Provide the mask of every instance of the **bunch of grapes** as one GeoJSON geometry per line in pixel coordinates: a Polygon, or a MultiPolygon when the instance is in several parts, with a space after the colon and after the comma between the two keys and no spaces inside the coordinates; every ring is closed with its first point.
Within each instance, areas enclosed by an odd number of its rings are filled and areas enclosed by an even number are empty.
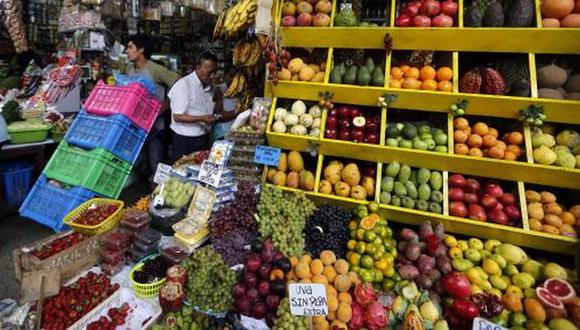
{"type": "Polygon", "coordinates": [[[331,250],[340,258],[345,258],[346,254],[346,248],[349,237],[349,233],[348,224],[351,218],[351,212],[334,205],[326,204],[317,209],[310,217],[306,224],[303,232],[306,240],[306,250],[313,255],[318,255],[324,250],[331,250]]]}
{"type": "Polygon", "coordinates": [[[306,223],[306,219],[312,215],[316,208],[313,202],[306,197],[304,193],[300,192],[292,193],[285,193],[281,190],[277,188],[269,186],[264,186],[261,194],[260,201],[258,205],[258,229],[263,239],[270,238],[274,243],[275,247],[287,256],[299,256],[303,254],[305,242],[302,232],[306,223]]]}
{"type": "Polygon", "coordinates": [[[239,227],[233,229],[225,235],[219,238],[212,240],[213,247],[222,257],[226,263],[231,266],[239,264],[243,264],[247,256],[251,251],[245,248],[246,245],[258,236],[257,231],[252,231],[239,227]]]}
{"type": "Polygon", "coordinates": [[[256,193],[256,186],[247,182],[240,182],[233,202],[221,208],[213,214],[210,220],[209,229],[210,233],[209,236],[212,241],[218,238],[224,238],[228,233],[237,228],[244,228],[251,231],[257,231],[257,226],[253,216],[255,212],[259,197],[256,193]]]}
{"type": "Polygon", "coordinates": [[[309,317],[291,315],[290,311],[289,298],[284,298],[280,303],[277,310],[276,314],[276,318],[273,329],[276,330],[305,330],[310,329],[309,317]]]}
{"type": "Polygon", "coordinates": [[[232,309],[233,297],[232,299],[231,290],[236,281],[236,275],[235,271],[231,270],[218,253],[210,246],[206,246],[196,250],[186,259],[182,262],[182,266],[186,267],[188,272],[187,289],[187,299],[192,305],[200,308],[201,310],[217,312],[225,312],[232,309]]]}

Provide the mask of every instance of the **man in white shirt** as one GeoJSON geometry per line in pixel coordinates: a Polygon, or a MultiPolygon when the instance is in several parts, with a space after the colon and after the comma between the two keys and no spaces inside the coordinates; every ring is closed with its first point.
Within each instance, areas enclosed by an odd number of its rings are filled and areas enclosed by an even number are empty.
{"type": "Polygon", "coordinates": [[[171,124],[173,148],[172,157],[174,162],[182,156],[197,151],[209,148],[209,133],[214,120],[214,110],[216,106],[213,99],[213,91],[210,83],[217,67],[217,58],[212,53],[206,52],[202,52],[196,61],[194,72],[177,81],[171,89],[168,95],[172,113],[171,124]]]}

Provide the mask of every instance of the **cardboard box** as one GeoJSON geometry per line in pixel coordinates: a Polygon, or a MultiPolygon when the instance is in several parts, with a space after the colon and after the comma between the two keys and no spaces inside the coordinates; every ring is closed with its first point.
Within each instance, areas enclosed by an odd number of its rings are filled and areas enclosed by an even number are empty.
{"type": "Polygon", "coordinates": [[[45,238],[23,247],[13,250],[13,259],[15,271],[15,276],[18,282],[22,281],[23,273],[46,269],[59,269],[61,273],[61,283],[65,282],[77,275],[83,270],[90,268],[100,262],[100,256],[99,252],[101,235],[96,235],[88,238],[67,249],[60,252],[45,259],[41,260],[29,253],[36,248],[56,239],[63,237],[71,233],[72,231],[58,233],[45,238]]]}

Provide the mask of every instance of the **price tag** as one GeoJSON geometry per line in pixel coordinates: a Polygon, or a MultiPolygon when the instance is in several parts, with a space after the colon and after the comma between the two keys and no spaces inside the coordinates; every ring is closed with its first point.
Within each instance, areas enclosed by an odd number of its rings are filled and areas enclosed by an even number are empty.
{"type": "Polygon", "coordinates": [[[90,48],[93,49],[98,49],[100,50],[105,49],[106,45],[105,44],[105,39],[103,34],[99,32],[93,31],[91,31],[89,35],[90,44],[90,48]]]}
{"type": "Polygon", "coordinates": [[[289,284],[289,290],[290,310],[292,315],[309,316],[313,316],[328,315],[328,308],[326,296],[326,289],[324,284],[289,284]]]}
{"type": "Polygon", "coordinates": [[[247,329],[264,330],[268,330],[269,328],[267,324],[262,320],[255,319],[247,316],[241,315],[240,321],[243,326],[247,329]]]}
{"type": "Polygon", "coordinates": [[[160,184],[166,181],[169,177],[172,170],[172,167],[169,165],[161,163],[159,163],[153,180],[156,184],[160,184]]]}
{"type": "Polygon", "coordinates": [[[473,325],[472,330],[509,330],[506,328],[479,317],[476,317],[473,322],[473,325]]]}
{"type": "Polygon", "coordinates": [[[255,150],[254,162],[260,164],[271,166],[278,166],[281,152],[281,148],[276,148],[264,146],[257,146],[255,150]]]}
{"type": "Polygon", "coordinates": [[[217,188],[219,185],[221,177],[223,170],[223,166],[215,163],[208,160],[204,160],[200,168],[200,172],[199,172],[197,180],[200,182],[205,183],[212,186],[217,188]]]}

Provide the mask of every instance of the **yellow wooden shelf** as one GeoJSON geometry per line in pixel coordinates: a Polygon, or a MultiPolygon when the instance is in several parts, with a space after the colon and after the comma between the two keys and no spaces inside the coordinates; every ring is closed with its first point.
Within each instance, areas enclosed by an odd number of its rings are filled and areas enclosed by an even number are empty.
{"type": "Polygon", "coordinates": [[[490,95],[459,93],[436,92],[416,90],[387,88],[319,83],[282,81],[275,86],[268,82],[266,92],[279,98],[310,100],[319,100],[319,93],[327,91],[334,94],[334,102],[370,106],[376,106],[378,97],[386,93],[397,93],[397,101],[390,105],[394,108],[438,112],[449,112],[449,107],[460,100],[465,99],[470,102],[465,115],[478,115],[491,117],[510,118],[514,119],[518,117],[519,110],[526,108],[531,105],[543,106],[548,120],[555,123],[580,124],[580,101],[490,95]]]}
{"type": "Polygon", "coordinates": [[[388,33],[393,39],[394,50],[408,50],[427,49],[435,51],[507,52],[524,53],[567,54],[580,54],[580,28],[570,28],[551,29],[543,28],[438,28],[358,27],[351,28],[337,27],[292,27],[279,29],[283,46],[288,47],[322,48],[326,47],[364,49],[384,49],[384,36],[388,33]]]}

